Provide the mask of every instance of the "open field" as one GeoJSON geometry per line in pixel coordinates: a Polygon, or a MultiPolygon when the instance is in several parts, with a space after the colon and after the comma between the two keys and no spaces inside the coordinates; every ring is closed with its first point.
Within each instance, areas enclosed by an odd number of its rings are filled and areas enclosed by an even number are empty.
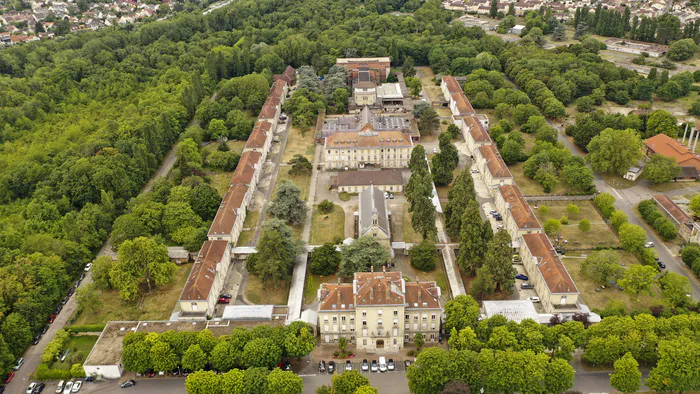
{"type": "Polygon", "coordinates": [[[289,287],[290,285],[288,281],[277,284],[269,283],[264,283],[258,275],[248,274],[245,292],[245,297],[251,302],[258,305],[263,304],[286,305],[288,301],[289,287]]]}
{"type": "Polygon", "coordinates": [[[510,165],[508,167],[516,183],[520,189],[523,195],[534,195],[557,194],[564,194],[568,190],[565,184],[559,179],[550,193],[544,193],[542,184],[526,176],[523,171],[524,166],[524,162],[519,163],[510,165]]]}
{"type": "Polygon", "coordinates": [[[63,362],[59,361],[54,362],[50,367],[52,369],[59,369],[68,370],[72,367],[71,358],[78,352],[82,354],[82,358],[78,363],[82,363],[87,357],[100,335],[82,335],[80,336],[72,336],[61,354],[61,355],[68,349],[72,350],[63,362]]]}
{"type": "Polygon", "coordinates": [[[91,324],[100,324],[116,320],[128,321],[133,320],[165,320],[169,319],[191,270],[192,264],[179,265],[170,284],[165,286],[159,287],[136,302],[125,302],[119,296],[119,292],[115,290],[99,291],[100,300],[105,304],[97,310],[84,310],[75,321],[74,325],[91,324]]]}
{"type": "Polygon", "coordinates": [[[246,244],[252,241],[255,234],[256,229],[260,214],[260,211],[247,211],[245,220],[243,226],[244,229],[249,227],[249,230],[243,231],[240,233],[237,244],[239,246],[246,246],[246,244]]]}
{"type": "MultiPolygon", "coordinates": [[[[604,309],[611,300],[622,302],[628,312],[637,309],[647,309],[651,306],[660,303],[662,298],[658,285],[654,285],[652,291],[653,295],[643,294],[639,294],[639,301],[635,301],[633,297],[611,286],[603,289],[592,281],[581,274],[580,265],[583,260],[579,258],[563,257],[562,261],[570,274],[583,298],[584,302],[592,309],[604,309]],[[600,289],[599,293],[595,290],[600,289]]],[[[626,252],[618,251],[621,257],[621,262],[627,266],[638,263],[635,257],[626,252]]]]}
{"type": "Polygon", "coordinates": [[[422,76],[420,79],[423,87],[423,91],[426,96],[425,98],[431,101],[440,101],[445,99],[439,86],[435,84],[433,80],[435,76],[431,68],[423,66],[421,67],[415,67],[418,72],[416,77],[420,76],[422,72],[422,76]]]}
{"type": "Polygon", "coordinates": [[[542,227],[548,219],[559,219],[563,216],[567,216],[569,220],[567,225],[562,225],[558,234],[552,234],[550,237],[555,245],[557,245],[557,236],[560,236],[562,241],[567,240],[567,246],[572,247],[590,249],[597,247],[615,247],[619,245],[619,241],[611,229],[606,225],[601,217],[589,201],[578,201],[572,202],[580,208],[579,214],[569,215],[567,209],[569,202],[565,201],[549,201],[545,202],[541,202],[540,206],[547,206],[549,210],[549,214],[544,215],[540,209],[535,209],[536,205],[531,205],[542,227]],[[581,232],[578,228],[579,221],[584,218],[589,220],[591,224],[589,232],[581,232]]]}
{"type": "Polygon", "coordinates": [[[313,137],[315,133],[311,129],[303,133],[299,128],[291,127],[289,133],[284,153],[282,157],[282,162],[287,163],[297,154],[304,155],[311,163],[314,157],[315,145],[313,137]]]}
{"type": "Polygon", "coordinates": [[[309,243],[313,245],[319,245],[330,242],[334,242],[334,238],[339,237],[344,240],[345,236],[344,232],[345,220],[345,213],[343,208],[338,205],[334,205],[333,211],[328,214],[321,213],[316,205],[314,208],[312,220],[310,238],[309,243]]]}

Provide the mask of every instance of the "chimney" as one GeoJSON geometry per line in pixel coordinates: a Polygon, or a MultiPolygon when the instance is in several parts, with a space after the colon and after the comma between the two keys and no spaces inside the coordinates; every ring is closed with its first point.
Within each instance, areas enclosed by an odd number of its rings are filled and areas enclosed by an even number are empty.
{"type": "Polygon", "coordinates": [[[374,271],[374,267],[372,264],[370,267],[372,274],[374,271]]]}
{"type": "Polygon", "coordinates": [[[419,284],[419,286],[417,286],[418,292],[418,302],[419,306],[422,305],[422,288],[419,284]]]}

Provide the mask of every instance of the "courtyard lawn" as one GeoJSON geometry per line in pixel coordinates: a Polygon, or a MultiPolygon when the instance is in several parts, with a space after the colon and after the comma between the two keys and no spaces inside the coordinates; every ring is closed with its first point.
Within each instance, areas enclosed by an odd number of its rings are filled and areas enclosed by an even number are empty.
{"type": "Polygon", "coordinates": [[[279,184],[286,180],[290,181],[300,188],[300,198],[307,201],[308,197],[311,178],[311,174],[291,175],[287,172],[291,169],[291,166],[281,166],[277,177],[272,196],[273,200],[275,198],[279,184]]]}
{"type": "Polygon", "coordinates": [[[340,238],[341,240],[345,238],[344,230],[345,226],[345,211],[340,205],[334,205],[333,210],[329,214],[322,213],[318,210],[318,206],[314,206],[311,228],[310,238],[309,243],[313,245],[321,245],[329,242],[333,243],[335,238],[340,238]]]}
{"type": "MultiPolygon", "coordinates": [[[[586,277],[583,276],[580,271],[580,265],[584,260],[580,258],[563,257],[562,260],[579,291],[583,300],[592,310],[597,309],[604,309],[611,300],[621,301],[625,306],[628,313],[636,309],[647,309],[653,305],[660,303],[662,298],[658,285],[653,286],[651,296],[645,293],[639,294],[639,301],[627,294],[619,290],[612,286],[608,286],[604,289],[586,277]]],[[[621,260],[627,267],[632,264],[639,264],[635,257],[625,252],[619,251],[621,260]]]]}
{"type": "Polygon", "coordinates": [[[260,305],[268,304],[277,305],[286,305],[288,301],[289,289],[289,282],[287,281],[277,284],[263,282],[258,275],[249,274],[247,278],[247,282],[245,290],[245,297],[252,303],[260,305]]]}
{"type": "Polygon", "coordinates": [[[560,180],[555,184],[550,193],[545,193],[542,185],[538,182],[526,176],[523,171],[524,166],[524,162],[513,164],[508,166],[516,184],[520,189],[523,195],[527,196],[530,195],[548,195],[546,194],[554,195],[566,193],[568,190],[567,186],[560,180]]]}
{"type": "Polygon", "coordinates": [[[402,236],[402,240],[407,243],[412,243],[416,244],[422,242],[423,239],[422,236],[413,229],[411,221],[411,214],[408,210],[409,208],[409,204],[404,204],[403,208],[401,225],[399,229],[397,229],[399,223],[394,223],[394,231],[401,230],[402,236]]]}
{"type": "MultiPolygon", "coordinates": [[[[247,141],[243,140],[239,140],[237,141],[227,141],[226,143],[230,151],[240,154],[242,153],[244,148],[247,141]]],[[[210,153],[216,151],[219,145],[217,141],[213,141],[202,148],[202,149],[210,153]]]]}
{"type": "Polygon", "coordinates": [[[567,216],[569,220],[567,225],[562,225],[558,234],[552,234],[550,237],[555,246],[558,245],[557,240],[557,236],[561,237],[561,240],[568,240],[567,246],[580,249],[592,249],[596,247],[615,247],[619,245],[619,240],[612,230],[607,226],[590,201],[548,201],[546,202],[541,202],[538,207],[546,206],[549,210],[549,214],[543,214],[541,209],[536,209],[534,204],[531,206],[542,226],[550,219],[561,219],[562,216],[567,216]],[[591,224],[589,232],[581,232],[578,228],[579,221],[584,218],[589,220],[591,224]],[[580,210],[578,214],[568,215],[567,208],[570,203],[577,205],[580,210]]]}
{"type": "Polygon", "coordinates": [[[240,233],[237,243],[238,246],[245,246],[253,240],[257,226],[260,214],[260,211],[248,211],[243,226],[244,229],[248,229],[250,230],[245,230],[240,233]]]}
{"type": "Polygon", "coordinates": [[[54,362],[50,367],[52,369],[58,369],[69,370],[73,363],[70,361],[77,361],[74,363],[80,363],[84,362],[100,335],[82,335],[80,336],[72,336],[60,356],[68,349],[72,350],[63,362],[59,361],[54,362]],[[72,360],[72,358],[77,352],[83,356],[77,360],[72,360]]]}
{"type": "Polygon", "coordinates": [[[121,299],[117,290],[99,291],[100,300],[105,304],[96,310],[84,310],[75,321],[74,325],[91,324],[102,324],[112,321],[157,320],[168,320],[175,308],[181,292],[192,268],[192,264],[183,264],[178,266],[171,283],[157,288],[134,302],[128,302],[121,299]]]}
{"type": "Polygon", "coordinates": [[[311,163],[313,160],[315,150],[314,133],[313,129],[304,132],[300,129],[296,127],[291,127],[289,133],[284,152],[282,158],[282,162],[285,163],[289,162],[296,154],[304,155],[311,163]]]}
{"type": "Polygon", "coordinates": [[[231,185],[231,179],[233,175],[234,171],[228,172],[222,172],[210,170],[205,171],[205,175],[210,178],[211,182],[211,186],[215,189],[223,199],[224,194],[228,191],[231,185]]]}
{"type": "Polygon", "coordinates": [[[337,282],[336,276],[335,274],[326,276],[314,275],[307,271],[304,293],[304,304],[306,305],[311,304],[316,301],[317,292],[320,287],[321,283],[333,283],[337,282]]]}

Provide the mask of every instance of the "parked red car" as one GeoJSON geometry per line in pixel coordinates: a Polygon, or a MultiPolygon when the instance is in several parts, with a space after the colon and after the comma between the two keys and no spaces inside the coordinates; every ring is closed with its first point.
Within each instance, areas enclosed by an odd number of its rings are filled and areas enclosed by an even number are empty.
{"type": "Polygon", "coordinates": [[[3,381],[3,382],[7,384],[10,383],[15,375],[15,372],[9,372],[7,376],[3,381]]]}
{"type": "Polygon", "coordinates": [[[49,319],[48,322],[50,324],[54,322],[56,317],[56,314],[52,314],[49,319]]]}
{"type": "Polygon", "coordinates": [[[218,303],[221,304],[228,304],[230,303],[230,299],[221,297],[218,299],[218,303]]]}

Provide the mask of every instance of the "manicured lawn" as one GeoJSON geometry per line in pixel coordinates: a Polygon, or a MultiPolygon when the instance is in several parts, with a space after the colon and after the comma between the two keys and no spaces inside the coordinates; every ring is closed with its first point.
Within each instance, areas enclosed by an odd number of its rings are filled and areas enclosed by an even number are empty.
{"type": "Polygon", "coordinates": [[[307,271],[304,293],[304,304],[310,304],[315,301],[317,296],[317,292],[319,288],[322,283],[333,283],[338,282],[335,275],[324,276],[314,275],[307,271]]]}
{"type": "Polygon", "coordinates": [[[248,228],[249,230],[242,231],[239,236],[237,244],[239,246],[246,246],[246,244],[252,241],[255,234],[256,229],[260,214],[260,211],[248,211],[244,222],[243,229],[248,228]]]}
{"type": "MultiPolygon", "coordinates": [[[[635,309],[647,309],[652,305],[661,303],[662,296],[657,285],[653,285],[652,296],[645,293],[639,295],[639,301],[612,286],[605,286],[608,288],[603,289],[586,277],[583,276],[580,271],[580,265],[584,259],[565,257],[562,260],[582,296],[585,303],[592,309],[604,309],[608,304],[612,300],[620,301],[624,303],[627,311],[630,312],[635,309]],[[598,288],[599,292],[594,290],[598,288]]],[[[638,263],[634,257],[625,252],[619,252],[621,255],[621,261],[627,266],[638,263]]]]}
{"type": "Polygon", "coordinates": [[[78,351],[83,357],[76,363],[82,363],[87,357],[100,335],[84,335],[82,336],[72,336],[67,345],[61,354],[61,357],[68,348],[72,351],[70,353],[63,362],[58,361],[53,363],[49,368],[68,370],[72,367],[71,359],[78,351]]]}
{"type": "Polygon", "coordinates": [[[259,304],[286,305],[288,300],[289,290],[289,283],[288,281],[277,284],[263,282],[259,276],[251,274],[248,275],[245,293],[246,298],[251,302],[255,304],[259,304]]]}
{"type": "Polygon", "coordinates": [[[524,166],[524,162],[509,165],[508,167],[513,177],[515,182],[520,189],[523,195],[531,195],[562,194],[566,193],[568,189],[566,185],[560,180],[555,184],[550,193],[545,193],[542,185],[538,182],[526,176],[523,171],[524,166]]]}
{"type": "Polygon", "coordinates": [[[303,133],[299,128],[293,127],[290,129],[284,153],[282,157],[282,162],[286,163],[290,160],[297,154],[301,154],[307,157],[312,163],[315,149],[315,145],[313,137],[314,133],[313,128],[303,133]]]}
{"type": "MultiPolygon", "coordinates": [[[[567,216],[569,220],[567,225],[562,225],[560,231],[557,235],[562,237],[561,240],[567,240],[569,246],[581,248],[591,249],[597,246],[601,247],[614,247],[619,245],[619,241],[616,236],[612,231],[604,222],[602,218],[594,208],[590,201],[575,201],[571,203],[579,206],[579,214],[569,215],[567,209],[569,202],[565,201],[550,201],[541,203],[539,207],[545,205],[549,209],[549,213],[545,215],[540,209],[536,209],[533,203],[532,208],[541,224],[543,226],[548,219],[561,219],[562,216],[567,216]],[[579,221],[584,218],[589,220],[591,224],[589,232],[581,232],[578,228],[579,221]]],[[[554,244],[557,244],[555,240],[556,235],[552,234],[551,238],[554,244]]]]}
{"type": "Polygon", "coordinates": [[[99,291],[100,297],[104,305],[96,311],[88,310],[83,311],[74,324],[78,325],[87,324],[100,324],[118,320],[124,321],[137,320],[168,320],[172,314],[193,264],[179,265],[172,282],[168,285],[157,288],[136,301],[130,302],[122,301],[117,290],[99,291]]]}
{"type": "MultiPolygon", "coordinates": [[[[243,139],[238,141],[227,141],[227,145],[231,152],[235,152],[240,154],[242,153],[246,143],[243,139]]],[[[218,142],[214,141],[202,148],[204,150],[210,152],[216,151],[218,147],[218,142]]]]}
{"type": "Polygon", "coordinates": [[[320,245],[329,242],[334,242],[334,238],[339,237],[341,240],[345,238],[344,230],[345,222],[345,213],[343,208],[338,205],[334,205],[333,211],[328,214],[321,213],[316,205],[314,208],[311,227],[310,240],[310,244],[315,245],[320,245]]]}

